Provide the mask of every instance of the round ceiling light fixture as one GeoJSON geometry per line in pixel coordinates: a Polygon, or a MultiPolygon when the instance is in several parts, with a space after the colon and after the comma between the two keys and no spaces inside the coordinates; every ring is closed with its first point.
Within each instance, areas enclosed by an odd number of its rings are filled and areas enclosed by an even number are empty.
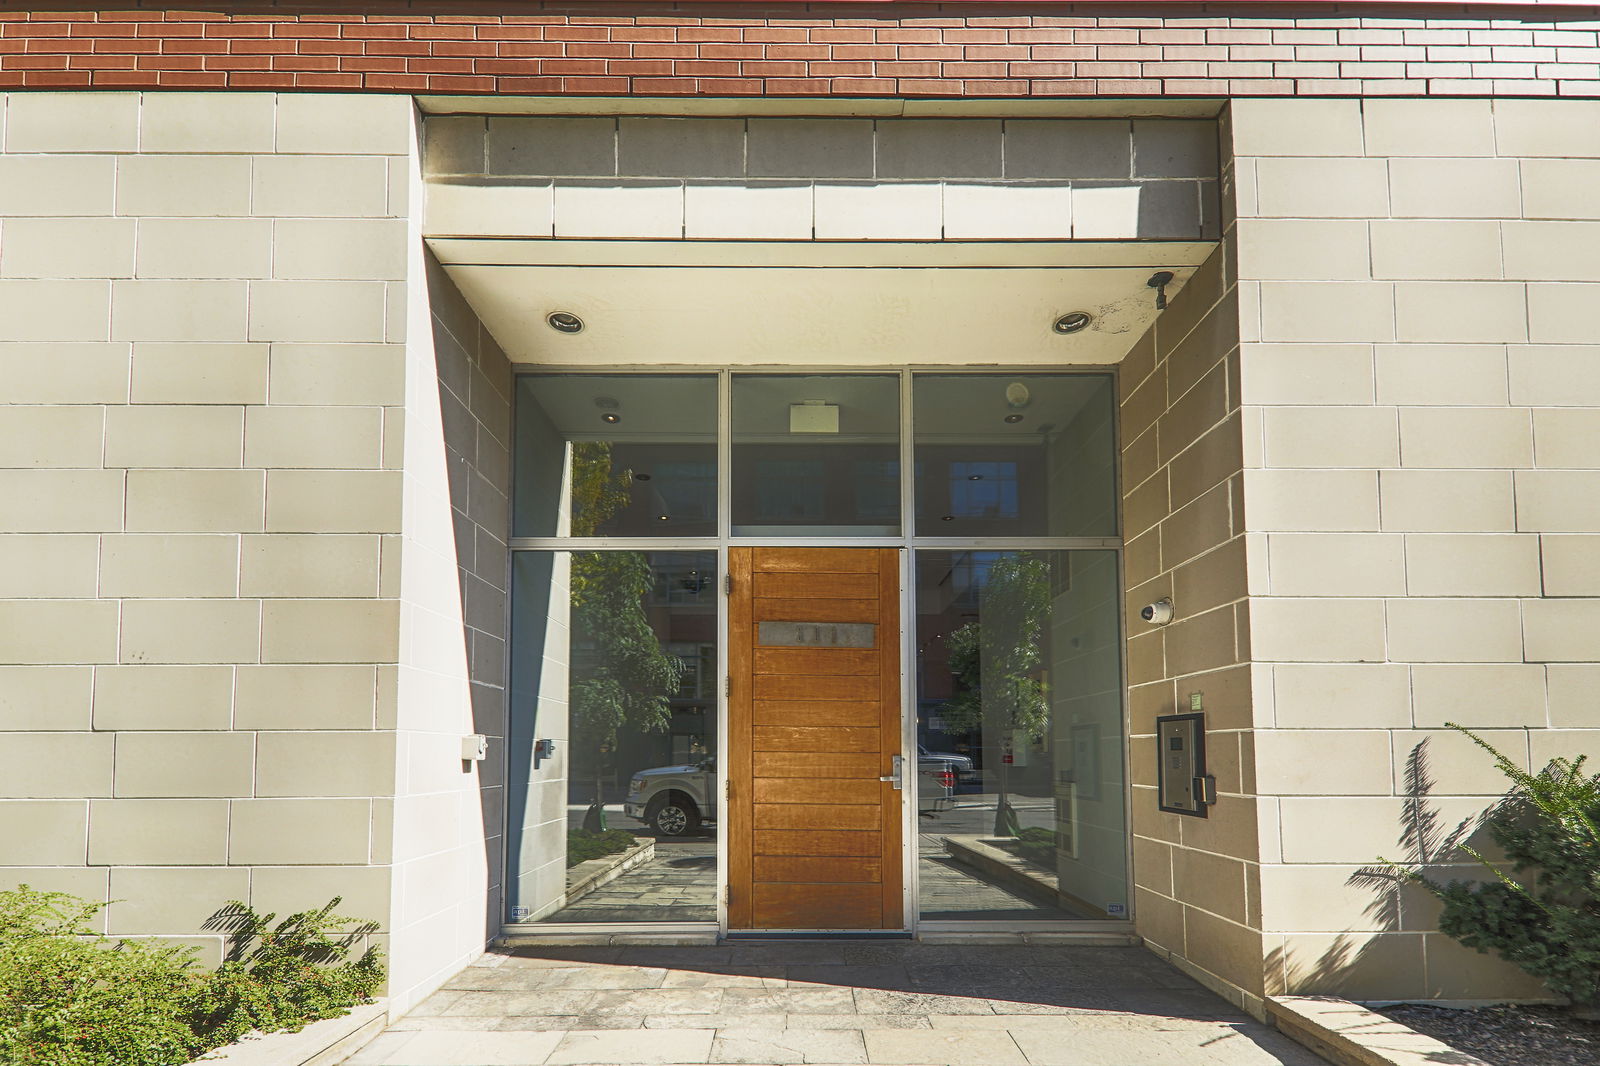
{"type": "Polygon", "coordinates": [[[1089,326],[1093,320],[1092,316],[1086,312],[1078,311],[1062,315],[1053,322],[1052,327],[1053,332],[1060,335],[1070,335],[1081,331],[1089,326]]]}
{"type": "Polygon", "coordinates": [[[553,311],[546,316],[546,322],[555,331],[566,334],[576,334],[582,331],[585,327],[583,320],[576,315],[566,311],[553,311]]]}
{"type": "Polygon", "coordinates": [[[1024,416],[1019,413],[1014,413],[1005,415],[1003,421],[1008,424],[1018,424],[1024,420],[1024,416]]]}
{"type": "Polygon", "coordinates": [[[611,424],[621,423],[621,416],[615,413],[608,412],[601,415],[602,421],[611,424]]]}

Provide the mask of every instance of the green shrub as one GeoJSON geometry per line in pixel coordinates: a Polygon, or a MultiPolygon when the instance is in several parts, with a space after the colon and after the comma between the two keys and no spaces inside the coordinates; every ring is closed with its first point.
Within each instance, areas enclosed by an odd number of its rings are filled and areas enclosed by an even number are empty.
{"type": "Polygon", "coordinates": [[[1452,724],[1490,754],[1514,786],[1483,821],[1491,837],[1507,855],[1512,874],[1465,844],[1458,847],[1495,873],[1495,881],[1434,883],[1414,869],[1405,876],[1427,887],[1443,902],[1440,929],[1466,946],[1485,953],[1492,951],[1544,981],[1549,989],[1583,1008],[1600,1004],[1600,808],[1600,776],[1584,773],[1585,758],[1555,760],[1539,774],[1529,774],[1473,732],[1452,724]]]}
{"type": "Polygon", "coordinates": [[[253,1030],[299,1029],[312,1020],[335,1016],[369,997],[384,979],[379,952],[370,948],[357,962],[344,961],[358,938],[373,929],[332,915],[338,899],[321,909],[296,914],[273,926],[275,915],[259,916],[237,901],[227,905],[207,925],[229,933],[228,958],[218,970],[208,972],[194,963],[194,949],[167,946],[158,941],[115,941],[92,931],[92,920],[102,906],[64,894],[34,891],[27,886],[0,893],[0,1062],[12,1066],[177,1066],[253,1030]]]}
{"type": "Polygon", "coordinates": [[[1012,849],[1023,858],[1053,871],[1056,864],[1056,844],[1054,830],[1040,827],[1028,827],[1020,830],[1016,838],[1012,843],[1012,849]]]}
{"type": "Polygon", "coordinates": [[[638,842],[634,836],[624,830],[606,830],[596,833],[581,829],[573,829],[568,832],[567,867],[571,868],[584,861],[619,853],[635,846],[638,842]]]}

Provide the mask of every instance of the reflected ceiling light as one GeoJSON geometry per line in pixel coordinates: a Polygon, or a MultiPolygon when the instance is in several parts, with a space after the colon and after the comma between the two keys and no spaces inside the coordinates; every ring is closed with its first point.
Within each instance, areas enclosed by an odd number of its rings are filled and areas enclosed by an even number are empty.
{"type": "Polygon", "coordinates": [[[972,474],[968,476],[968,481],[979,481],[983,479],[983,475],[979,474],[972,474]]]}
{"type": "Polygon", "coordinates": [[[1057,334],[1064,335],[1070,335],[1081,331],[1089,326],[1093,320],[1088,312],[1076,311],[1061,316],[1052,323],[1052,331],[1057,334]]]}
{"type": "Polygon", "coordinates": [[[621,422],[621,416],[612,412],[608,412],[601,415],[603,421],[610,424],[615,424],[621,422]]]}
{"type": "Polygon", "coordinates": [[[1171,271],[1159,271],[1151,276],[1147,281],[1147,287],[1157,289],[1156,310],[1164,310],[1167,306],[1167,299],[1164,287],[1173,280],[1174,276],[1171,271]]]}
{"type": "Polygon", "coordinates": [[[954,521],[955,516],[948,514],[941,517],[941,521],[948,522],[954,521]]]}
{"type": "Polygon", "coordinates": [[[613,397],[607,396],[597,396],[592,400],[595,406],[603,410],[615,410],[619,409],[621,405],[619,401],[613,397]]]}
{"type": "Polygon", "coordinates": [[[1012,382],[1005,387],[1005,396],[1008,406],[1015,408],[1022,408],[1027,406],[1031,400],[1031,394],[1026,385],[1020,382],[1012,382]]]}
{"type": "Polygon", "coordinates": [[[546,316],[546,322],[550,327],[558,332],[566,334],[575,334],[581,332],[585,325],[582,319],[576,315],[565,311],[553,311],[546,316]]]}
{"type": "Polygon", "coordinates": [[[1021,422],[1024,420],[1024,416],[1019,413],[1013,413],[1005,416],[1003,421],[1008,424],[1016,424],[1021,422]]]}
{"type": "Polygon", "coordinates": [[[665,514],[657,515],[659,521],[665,522],[669,520],[669,516],[665,514]]]}

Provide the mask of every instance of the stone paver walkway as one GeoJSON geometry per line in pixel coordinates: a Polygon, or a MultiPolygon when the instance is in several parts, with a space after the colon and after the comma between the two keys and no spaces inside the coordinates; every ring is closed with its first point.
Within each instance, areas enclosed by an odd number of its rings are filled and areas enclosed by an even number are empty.
{"type": "Polygon", "coordinates": [[[1141,949],[1038,944],[1000,946],[943,942],[806,942],[733,943],[714,947],[524,948],[486,955],[348,1061],[348,1066],[610,1066],[614,1064],[887,1064],[918,1066],[1325,1066],[1321,1059],[1236,1010],[1141,949]]]}

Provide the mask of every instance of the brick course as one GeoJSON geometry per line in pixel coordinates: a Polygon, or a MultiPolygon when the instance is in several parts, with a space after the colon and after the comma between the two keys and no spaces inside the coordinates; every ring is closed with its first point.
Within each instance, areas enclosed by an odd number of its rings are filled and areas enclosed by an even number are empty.
{"type": "Polygon", "coordinates": [[[435,3],[369,3],[349,15],[299,3],[217,3],[207,12],[132,6],[94,10],[0,10],[0,88],[280,89],[487,94],[984,97],[1359,95],[1364,96],[1600,96],[1600,8],[1533,3],[1516,6],[1335,4],[1127,5],[855,4],[435,3]]]}

